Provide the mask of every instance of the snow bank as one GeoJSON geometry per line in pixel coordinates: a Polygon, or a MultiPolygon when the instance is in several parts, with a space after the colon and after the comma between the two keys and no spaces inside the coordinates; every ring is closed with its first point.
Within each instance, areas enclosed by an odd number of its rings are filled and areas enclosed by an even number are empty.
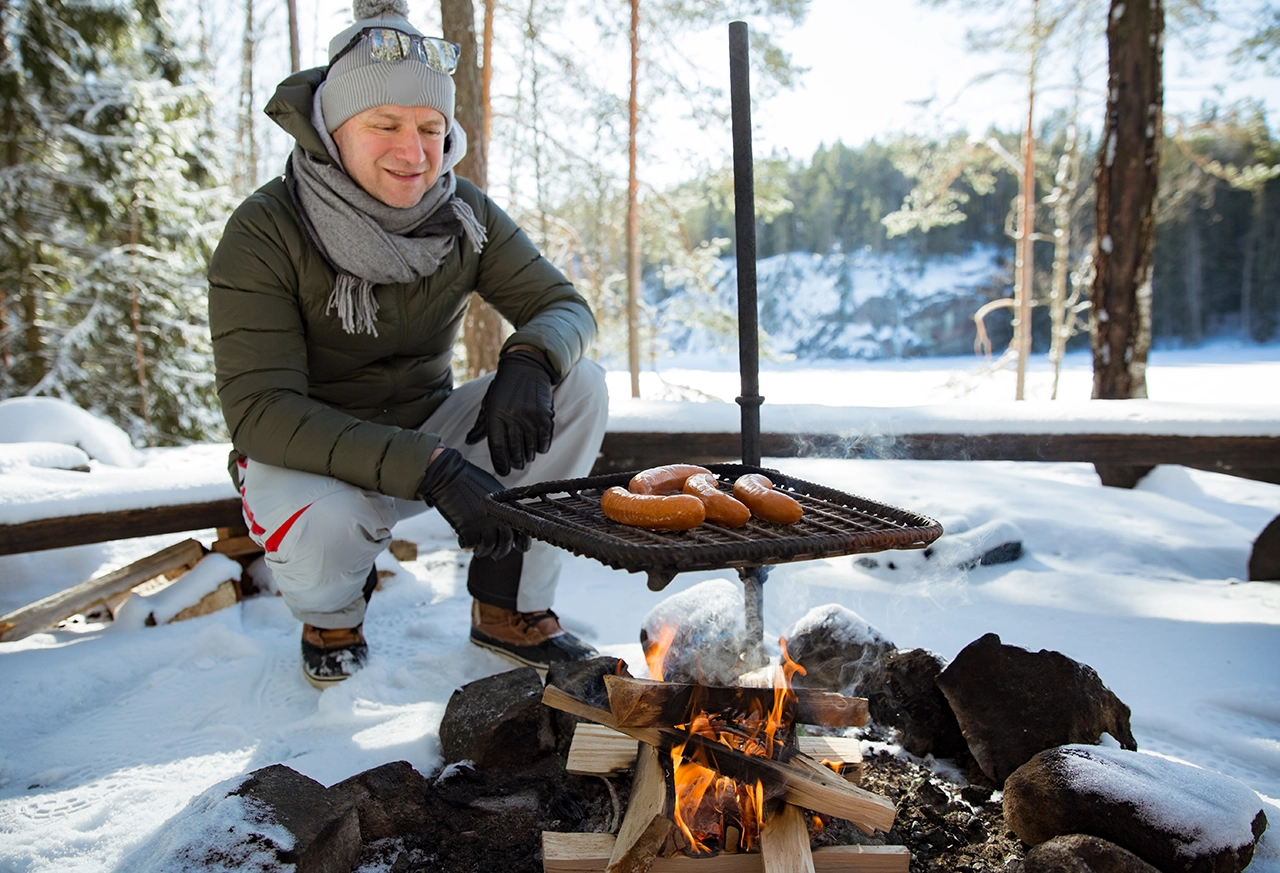
{"type": "Polygon", "coordinates": [[[125,432],[113,424],[80,409],[75,405],[55,398],[37,397],[19,397],[0,401],[0,443],[10,443],[35,441],[63,443],[81,447],[91,457],[113,466],[128,468],[140,466],[142,459],[125,432]]]}

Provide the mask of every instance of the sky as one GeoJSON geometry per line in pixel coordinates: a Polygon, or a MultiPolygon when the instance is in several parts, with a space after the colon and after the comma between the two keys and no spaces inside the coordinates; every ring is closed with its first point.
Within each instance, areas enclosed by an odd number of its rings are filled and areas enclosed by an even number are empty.
{"type": "MultiPolygon", "coordinates": [[[[1022,71],[1025,62],[1015,56],[967,51],[966,32],[974,26],[990,24],[984,17],[959,14],[957,1],[941,9],[915,0],[811,0],[806,21],[790,30],[779,29],[777,39],[796,64],[807,69],[796,88],[759,102],[753,111],[755,155],[782,153],[806,160],[820,144],[860,145],[874,136],[882,141],[898,132],[982,131],[992,124],[1019,131],[1025,123],[1027,88],[1022,75],[993,75],[1002,69],[1022,71]]],[[[1195,31],[1194,45],[1175,35],[1166,41],[1166,114],[1193,114],[1207,98],[1226,104],[1245,97],[1263,100],[1274,117],[1280,110],[1280,79],[1230,65],[1224,58],[1254,26],[1247,8],[1257,0],[1219,0],[1220,23],[1195,31]]],[[[677,119],[678,112],[655,105],[647,125],[656,129],[655,143],[684,142],[690,150],[653,149],[641,171],[648,182],[661,186],[685,179],[701,164],[720,165],[729,162],[732,147],[723,130],[707,136],[677,119]]],[[[350,4],[344,0],[299,0],[303,67],[325,63],[328,40],[350,22],[350,4]]],[[[728,91],[728,21],[725,26],[685,35],[678,47],[700,66],[702,83],[728,91]]],[[[283,4],[267,9],[259,25],[264,34],[258,102],[264,104],[277,80],[287,74],[288,55],[283,4]]],[[[1086,66],[1085,124],[1098,125],[1105,103],[1105,40],[1099,35],[1086,66]]],[[[1069,102],[1070,63],[1059,58],[1045,72],[1036,118],[1069,102]]],[[[613,47],[607,56],[594,59],[618,94],[624,94],[629,67],[625,48],[613,47]]],[[[410,2],[411,19],[427,33],[439,33],[438,4],[432,0],[410,2]]],[[[219,77],[233,86],[238,82],[238,44],[222,47],[225,67],[219,77]]],[[[238,39],[238,21],[222,28],[226,40],[238,39]]],[[[267,162],[283,162],[283,135],[267,162]]],[[[575,42],[574,47],[592,45],[586,39],[575,42]]]]}

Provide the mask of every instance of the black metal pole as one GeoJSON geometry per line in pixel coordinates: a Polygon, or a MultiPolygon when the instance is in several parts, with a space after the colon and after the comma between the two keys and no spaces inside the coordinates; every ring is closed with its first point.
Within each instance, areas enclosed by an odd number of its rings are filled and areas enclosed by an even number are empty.
{"type": "MultiPolygon", "coordinates": [[[[750,105],[748,28],[745,22],[737,21],[729,24],[731,99],[734,169],[735,215],[741,393],[736,399],[741,408],[742,459],[744,464],[757,466],[761,463],[760,413],[758,333],[755,217],[750,105]]],[[[744,654],[745,667],[750,671],[769,663],[763,644],[763,584],[767,576],[767,567],[755,566],[738,570],[744,586],[745,627],[747,650],[744,654]]]]}
{"type": "Polygon", "coordinates": [[[748,28],[746,22],[736,21],[729,24],[730,69],[735,201],[735,215],[741,393],[735,400],[741,407],[742,463],[759,466],[761,460],[760,425],[759,366],[755,218],[749,75],[748,28]]]}

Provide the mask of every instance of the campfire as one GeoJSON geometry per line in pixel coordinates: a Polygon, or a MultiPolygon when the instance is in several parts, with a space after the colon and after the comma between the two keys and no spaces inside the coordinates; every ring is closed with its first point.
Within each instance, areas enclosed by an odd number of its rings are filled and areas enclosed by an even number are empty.
{"type": "MultiPolygon", "coordinates": [[[[811,837],[820,834],[830,818],[844,818],[868,834],[891,829],[896,811],[891,801],[859,788],[861,758],[857,739],[803,736],[796,726],[849,727],[867,723],[867,700],[792,687],[792,678],[804,668],[787,657],[784,640],[781,665],[743,677],[752,684],[725,686],[663,681],[665,656],[674,634],[663,633],[646,654],[651,680],[616,674],[602,677],[609,708],[599,707],[548,684],[542,701],[550,706],[596,723],[578,726],[568,764],[569,772],[607,775],[635,766],[631,796],[616,839],[610,834],[544,834],[545,871],[631,871],[701,869],[700,859],[713,871],[754,870],[815,870],[811,837]]],[[[901,846],[840,846],[817,849],[822,870],[907,870],[910,856],[901,846]]]]}

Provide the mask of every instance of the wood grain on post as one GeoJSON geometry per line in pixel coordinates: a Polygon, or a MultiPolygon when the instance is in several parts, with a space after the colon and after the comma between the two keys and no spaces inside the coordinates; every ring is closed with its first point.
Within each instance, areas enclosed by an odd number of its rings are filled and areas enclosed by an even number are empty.
{"type": "Polygon", "coordinates": [[[188,539],[101,577],[92,579],[24,607],[0,618],[0,641],[15,641],[54,626],[67,617],[80,613],[121,593],[125,593],[142,583],[180,567],[190,567],[200,560],[206,551],[197,540],[188,539]]]}
{"type": "Polygon", "coordinates": [[[811,851],[806,817],[802,810],[791,804],[786,804],[767,820],[760,836],[761,851],[764,873],[815,873],[814,863],[811,851]]]}

